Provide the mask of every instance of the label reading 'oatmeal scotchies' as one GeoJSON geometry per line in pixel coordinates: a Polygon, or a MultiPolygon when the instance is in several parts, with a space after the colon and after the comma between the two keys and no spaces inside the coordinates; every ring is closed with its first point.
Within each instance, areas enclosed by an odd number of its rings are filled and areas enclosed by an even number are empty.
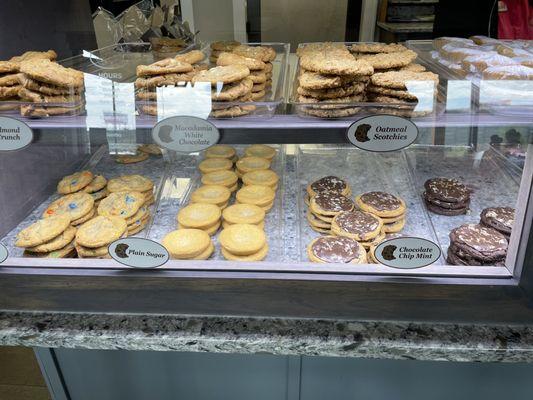
{"type": "Polygon", "coordinates": [[[23,122],[13,118],[0,116],[0,151],[10,151],[19,150],[29,145],[33,140],[33,132],[31,128],[23,122]]]}
{"type": "Polygon", "coordinates": [[[154,268],[164,265],[169,259],[169,254],[165,247],[158,243],[149,239],[130,237],[132,238],[127,238],[119,239],[109,245],[108,251],[112,258],[122,264],[135,268],[154,268]]]}
{"type": "Polygon", "coordinates": [[[439,246],[433,242],[427,239],[412,237],[400,237],[381,242],[375,249],[374,254],[377,261],[389,267],[401,269],[412,269],[424,267],[434,263],[441,257],[441,251],[439,246]]]}
{"type": "Polygon", "coordinates": [[[377,115],[363,118],[355,122],[348,128],[347,137],[352,144],[360,149],[375,152],[385,152],[396,151],[404,148],[415,142],[418,136],[418,128],[414,123],[407,119],[401,117],[390,115],[377,115]]]}
{"type": "Polygon", "coordinates": [[[200,151],[208,148],[218,143],[220,136],[219,130],[211,122],[197,117],[187,116],[174,116],[162,120],[155,125],[152,131],[152,136],[156,144],[169,150],[184,153],[191,153],[200,151]]]}

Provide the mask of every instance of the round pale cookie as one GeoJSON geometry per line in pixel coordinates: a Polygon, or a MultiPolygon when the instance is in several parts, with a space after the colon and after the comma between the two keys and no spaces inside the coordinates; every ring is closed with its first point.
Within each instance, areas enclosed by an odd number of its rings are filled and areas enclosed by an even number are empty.
{"type": "Polygon", "coordinates": [[[219,185],[204,185],[199,188],[192,193],[191,198],[191,203],[205,203],[214,204],[220,206],[224,206],[224,204],[228,202],[231,192],[227,187],[219,185]]]}
{"type": "Polygon", "coordinates": [[[263,170],[256,170],[245,173],[242,177],[242,182],[243,180],[244,185],[258,185],[267,186],[273,189],[277,186],[279,179],[278,175],[273,171],[269,169],[263,170]]]}
{"type": "Polygon", "coordinates": [[[332,192],[339,193],[347,197],[351,192],[350,188],[345,180],[335,176],[326,176],[315,181],[308,185],[306,189],[309,196],[312,197],[318,193],[325,192],[332,192]]]}
{"type": "Polygon", "coordinates": [[[215,235],[218,231],[221,225],[221,221],[219,221],[210,227],[202,229],[203,230],[211,236],[215,235]]]}
{"type": "Polygon", "coordinates": [[[255,253],[248,255],[237,255],[233,254],[224,248],[221,248],[221,252],[223,256],[226,260],[233,261],[242,261],[247,262],[262,261],[268,255],[269,247],[266,243],[265,246],[255,253]]]}
{"type": "Polygon", "coordinates": [[[71,243],[75,236],[77,230],[73,227],[67,227],[67,229],[59,235],[49,241],[39,245],[31,247],[27,247],[26,250],[31,252],[38,253],[46,253],[61,249],[71,243]]]}
{"type": "Polygon", "coordinates": [[[109,180],[107,185],[107,189],[111,192],[132,191],[145,192],[152,189],[154,185],[152,181],[144,176],[138,175],[126,175],[115,178],[109,180]]]}
{"type": "Polygon", "coordinates": [[[84,192],[80,192],[63,196],[51,203],[43,213],[42,217],[47,218],[56,215],[60,215],[64,214],[69,216],[70,220],[73,221],[82,217],[89,213],[92,209],[94,205],[94,198],[89,194],[84,192]]]}
{"type": "Polygon", "coordinates": [[[307,251],[308,257],[310,261],[318,263],[343,263],[362,264],[367,262],[366,252],[362,245],[355,240],[347,237],[327,236],[315,238],[308,246],[307,251]]]}
{"type": "Polygon", "coordinates": [[[71,221],[71,226],[76,226],[80,225],[85,222],[91,219],[95,216],[97,215],[96,207],[93,207],[87,214],[80,218],[71,221]]]}
{"type": "Polygon", "coordinates": [[[192,258],[194,260],[206,260],[214,253],[215,247],[212,243],[210,243],[207,249],[196,257],[192,258]]]}
{"type": "Polygon", "coordinates": [[[76,234],[76,243],[86,247],[92,248],[101,247],[110,243],[120,238],[127,231],[127,224],[124,218],[113,216],[98,216],[80,225],[76,234]]]}
{"type": "MultiPolygon", "coordinates": [[[[265,222],[264,221],[260,221],[262,222],[255,224],[251,224],[254,225],[255,225],[260,228],[264,230],[265,224],[265,222]]],[[[224,229],[235,224],[232,224],[226,221],[223,221],[222,224],[222,226],[224,229]]]]}
{"type": "Polygon", "coordinates": [[[208,249],[210,244],[212,244],[209,235],[201,229],[179,229],[169,233],[163,238],[161,243],[169,252],[172,258],[177,259],[191,259],[198,256],[208,249]]]}
{"type": "Polygon", "coordinates": [[[129,225],[133,224],[135,221],[140,220],[149,215],[149,210],[147,206],[143,205],[139,209],[134,215],[126,219],[126,223],[129,225]]]}
{"type": "Polygon", "coordinates": [[[149,158],[149,154],[148,154],[144,152],[140,151],[133,155],[120,155],[115,158],[115,162],[122,164],[127,164],[136,163],[144,161],[149,158]]]}
{"type": "Polygon", "coordinates": [[[265,205],[260,206],[266,213],[270,211],[272,209],[274,202],[271,202],[265,205]]]}
{"type": "Polygon", "coordinates": [[[61,179],[57,186],[58,193],[63,194],[68,194],[79,191],[85,187],[90,184],[94,177],[93,173],[89,171],[80,171],[82,172],[77,172],[71,175],[66,176],[61,179]]]}
{"type": "Polygon", "coordinates": [[[237,184],[238,178],[237,174],[233,171],[229,170],[218,170],[220,171],[215,171],[207,173],[202,176],[201,181],[203,185],[220,185],[225,186],[231,189],[237,184]]]}
{"type": "Polygon", "coordinates": [[[162,155],[162,151],[160,147],[155,144],[143,144],[138,147],[139,152],[140,151],[148,154],[155,155],[162,155]]]}
{"type": "Polygon", "coordinates": [[[271,164],[270,160],[264,158],[258,157],[246,156],[237,161],[236,166],[239,171],[243,174],[251,171],[269,169],[271,164]]]}
{"type": "Polygon", "coordinates": [[[219,222],[222,214],[220,209],[216,204],[202,203],[193,203],[181,209],[177,215],[178,224],[191,228],[205,229],[219,222]]]}
{"type": "Polygon", "coordinates": [[[360,195],[356,196],[355,201],[358,206],[361,210],[366,211],[381,217],[395,217],[404,214],[406,210],[405,202],[399,197],[389,193],[378,191],[373,191],[371,192],[367,192],[360,195]]]}
{"type": "Polygon", "coordinates": [[[51,258],[60,258],[75,257],[76,253],[73,240],[64,247],[50,252],[42,253],[36,252],[32,252],[26,249],[23,254],[24,257],[28,257],[51,258]]]}
{"type": "Polygon", "coordinates": [[[257,185],[249,185],[241,188],[236,194],[236,199],[239,203],[246,204],[251,204],[256,205],[260,207],[266,207],[273,202],[275,197],[275,193],[270,187],[257,185]]]}
{"type": "Polygon", "coordinates": [[[266,94],[267,93],[263,90],[261,91],[252,93],[251,96],[251,101],[258,101],[262,99],[263,99],[266,94]]]}
{"type": "Polygon", "coordinates": [[[359,241],[367,241],[374,238],[380,234],[383,226],[383,222],[378,216],[365,212],[356,210],[357,211],[342,212],[333,218],[331,230],[334,235],[349,237],[359,241]]]}
{"type": "Polygon", "coordinates": [[[109,254],[108,251],[108,247],[107,245],[100,247],[94,248],[90,248],[82,246],[76,243],[75,244],[75,248],[79,258],[97,258],[105,256],[109,254]]]}
{"type": "Polygon", "coordinates": [[[145,229],[148,224],[149,220],[149,215],[146,215],[144,218],[137,220],[132,224],[128,225],[127,232],[127,236],[131,236],[136,234],[145,229]]]}
{"type": "Polygon", "coordinates": [[[93,179],[87,186],[83,188],[83,191],[87,193],[94,193],[99,191],[106,187],[107,183],[107,179],[104,176],[100,175],[96,175],[93,179]]]}
{"type": "Polygon", "coordinates": [[[236,156],[236,151],[233,147],[228,145],[219,144],[213,146],[209,148],[205,151],[205,157],[208,158],[222,158],[231,159],[236,156]]]}
{"type": "Polygon", "coordinates": [[[250,146],[245,149],[245,154],[246,156],[255,157],[265,158],[266,159],[271,160],[275,157],[276,153],[276,149],[270,146],[262,144],[255,144],[250,146]]]}
{"type": "Polygon", "coordinates": [[[310,211],[308,209],[306,216],[307,219],[310,225],[314,227],[325,229],[331,229],[331,223],[329,223],[320,219],[310,211]]]}
{"type": "Polygon", "coordinates": [[[253,58],[243,56],[233,53],[227,52],[223,52],[218,55],[216,64],[219,66],[238,65],[243,65],[247,67],[251,71],[259,70],[263,71],[266,66],[264,62],[260,60],[253,58]]]}
{"type": "Polygon", "coordinates": [[[311,198],[310,203],[310,208],[313,213],[328,216],[334,216],[341,212],[346,211],[352,211],[355,207],[355,203],[349,198],[345,196],[338,193],[332,192],[321,192],[311,198]]]}
{"type": "Polygon", "coordinates": [[[95,202],[95,206],[97,206],[96,202],[102,199],[108,195],[109,193],[106,187],[103,189],[96,192],[90,193],[90,194],[95,202]]]}
{"type": "Polygon", "coordinates": [[[17,235],[17,239],[15,243],[16,247],[33,247],[50,241],[65,231],[70,226],[70,217],[65,214],[54,216],[48,218],[39,220],[28,227],[20,231],[17,235]]]}
{"type": "Polygon", "coordinates": [[[373,85],[389,88],[407,90],[406,82],[415,81],[430,81],[438,84],[438,75],[431,72],[423,72],[401,71],[391,71],[387,72],[382,72],[376,73],[370,78],[373,85]]]}
{"type": "Polygon", "coordinates": [[[199,163],[198,167],[202,174],[206,174],[210,172],[218,171],[223,170],[231,170],[233,166],[233,162],[226,158],[208,158],[199,163]]]}
{"type": "Polygon", "coordinates": [[[125,191],[123,192],[118,192],[112,193],[101,201],[97,210],[98,214],[102,216],[117,216],[126,219],[136,214],[143,205],[145,201],[145,197],[140,192],[130,191],[125,191]]]}
{"type": "Polygon", "coordinates": [[[223,220],[231,224],[251,224],[256,225],[264,221],[265,216],[265,212],[258,206],[250,204],[235,204],[223,210],[222,214],[223,220]]]}
{"type": "Polygon", "coordinates": [[[239,81],[245,78],[250,75],[250,70],[246,66],[240,65],[231,65],[229,66],[218,66],[205,71],[201,71],[195,75],[192,79],[192,83],[201,82],[210,82],[213,86],[220,82],[226,84],[224,83],[229,83],[239,81]]]}
{"type": "Polygon", "coordinates": [[[396,233],[401,231],[404,227],[406,222],[405,218],[404,218],[392,223],[384,224],[382,229],[384,233],[396,233]]]}
{"type": "Polygon", "coordinates": [[[198,50],[192,50],[185,53],[179,54],[174,57],[174,59],[179,61],[184,62],[191,64],[195,64],[200,62],[204,60],[206,56],[205,55],[202,51],[198,50]]]}
{"type": "Polygon", "coordinates": [[[270,62],[274,60],[276,56],[276,52],[272,47],[268,46],[252,46],[244,44],[235,47],[232,51],[234,53],[246,57],[248,57],[263,61],[264,62],[270,62]]]}
{"type": "Polygon", "coordinates": [[[255,225],[247,224],[234,224],[223,230],[218,238],[222,248],[233,255],[242,256],[250,255],[259,252],[266,244],[266,236],[263,230],[255,225]]]}

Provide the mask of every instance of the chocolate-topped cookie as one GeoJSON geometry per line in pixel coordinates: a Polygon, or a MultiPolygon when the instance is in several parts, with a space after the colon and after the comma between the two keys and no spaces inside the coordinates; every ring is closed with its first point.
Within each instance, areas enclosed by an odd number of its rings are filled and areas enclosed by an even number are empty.
{"type": "Polygon", "coordinates": [[[500,257],[496,259],[488,260],[483,260],[475,257],[464,251],[454,244],[451,244],[448,249],[448,260],[453,261],[459,265],[484,266],[504,266],[505,257],[500,257]]]}
{"type": "Polygon", "coordinates": [[[357,211],[347,211],[339,213],[333,220],[331,229],[332,233],[338,236],[343,236],[352,238],[359,241],[367,241],[376,237],[381,231],[384,222],[377,216],[367,212],[355,210],[357,211]]]}
{"type": "Polygon", "coordinates": [[[354,209],[355,205],[353,201],[349,198],[339,193],[333,192],[321,192],[312,197],[310,203],[310,208],[312,212],[316,214],[329,215],[333,216],[343,211],[350,211],[354,209]]]}
{"type": "Polygon", "coordinates": [[[515,215],[515,209],[510,207],[488,207],[483,210],[480,215],[481,225],[483,225],[495,229],[507,237],[511,234],[511,231],[514,223],[515,215]]]}
{"type": "Polygon", "coordinates": [[[429,179],[425,182],[424,186],[429,197],[452,203],[467,201],[470,197],[470,190],[462,183],[458,179],[440,177],[429,179]]]}
{"type": "Polygon", "coordinates": [[[334,176],[327,176],[322,178],[315,181],[307,186],[307,191],[310,197],[322,192],[332,192],[339,193],[343,195],[349,195],[351,191],[346,181],[338,177],[334,176]]]}
{"type": "Polygon", "coordinates": [[[314,239],[308,246],[307,251],[310,261],[321,263],[362,263],[366,262],[366,252],[362,246],[355,240],[347,237],[327,236],[314,239]]]}
{"type": "Polygon", "coordinates": [[[400,198],[392,194],[380,191],[373,191],[364,193],[356,197],[355,200],[357,204],[362,210],[370,212],[381,217],[395,217],[404,214],[406,209],[405,202],[400,198]]]}
{"type": "Polygon", "coordinates": [[[477,224],[464,224],[451,231],[449,235],[450,239],[450,244],[455,248],[459,249],[470,256],[484,262],[495,261],[499,261],[505,258],[508,246],[508,242],[505,236],[494,229],[477,224]]]}

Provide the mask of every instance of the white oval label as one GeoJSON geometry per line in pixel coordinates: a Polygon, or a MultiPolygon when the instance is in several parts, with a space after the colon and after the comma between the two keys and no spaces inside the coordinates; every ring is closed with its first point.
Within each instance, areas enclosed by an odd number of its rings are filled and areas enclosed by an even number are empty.
{"type": "Polygon", "coordinates": [[[29,145],[33,140],[33,132],[31,128],[23,122],[13,118],[0,116],[0,151],[10,151],[19,150],[29,145]]]}
{"type": "Polygon", "coordinates": [[[376,152],[387,152],[399,150],[408,146],[414,142],[418,136],[418,128],[414,123],[407,119],[401,117],[390,115],[378,115],[363,118],[355,122],[348,128],[347,137],[350,142],[355,146],[364,150],[376,152]]]}
{"type": "Polygon", "coordinates": [[[427,239],[412,237],[401,237],[384,241],[375,248],[375,257],[378,262],[390,267],[402,269],[412,269],[427,266],[434,263],[440,258],[441,250],[439,246],[433,242],[427,239]]]}
{"type": "Polygon", "coordinates": [[[125,265],[136,268],[156,268],[166,263],[169,259],[169,254],[165,247],[158,243],[148,239],[131,237],[133,238],[130,238],[119,239],[109,245],[108,250],[112,258],[125,265]]]}
{"type": "Polygon", "coordinates": [[[2,244],[0,242],[0,263],[4,262],[7,258],[8,256],[8,251],[6,247],[2,244]]]}
{"type": "Polygon", "coordinates": [[[160,146],[173,151],[185,153],[191,153],[203,150],[218,143],[220,136],[219,130],[209,121],[197,117],[187,116],[174,116],[162,120],[155,125],[152,131],[152,135],[154,142],[160,146]]]}

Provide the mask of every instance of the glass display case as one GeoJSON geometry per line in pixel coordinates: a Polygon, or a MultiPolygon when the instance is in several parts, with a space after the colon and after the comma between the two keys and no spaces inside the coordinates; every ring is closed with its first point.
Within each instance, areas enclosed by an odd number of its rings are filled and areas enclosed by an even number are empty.
{"type": "Polygon", "coordinates": [[[523,321],[531,319],[533,256],[533,149],[532,140],[533,46],[530,41],[499,41],[483,37],[416,40],[394,44],[374,42],[288,42],[189,38],[178,46],[178,39],[123,41],[60,60],[54,50],[12,54],[0,63],[0,239],[5,256],[0,265],[0,309],[268,315],[474,321],[523,321]]]}

